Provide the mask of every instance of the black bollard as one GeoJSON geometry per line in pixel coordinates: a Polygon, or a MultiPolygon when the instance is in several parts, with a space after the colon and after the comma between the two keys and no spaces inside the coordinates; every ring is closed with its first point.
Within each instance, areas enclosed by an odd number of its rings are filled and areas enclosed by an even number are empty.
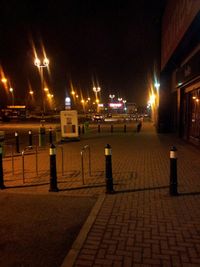
{"type": "Polygon", "coordinates": [[[57,192],[59,191],[57,185],[57,178],[56,161],[56,148],[54,144],[51,144],[50,147],[50,185],[49,192],[57,192]]]}
{"type": "Polygon", "coordinates": [[[113,131],[113,125],[111,125],[111,134],[113,131]]]}
{"type": "Polygon", "coordinates": [[[100,133],[100,124],[98,124],[98,133],[100,133]]]}
{"type": "Polygon", "coordinates": [[[85,128],[83,124],[82,126],[82,134],[86,133],[85,132],[85,128]]]}
{"type": "Polygon", "coordinates": [[[124,126],[124,132],[126,132],[126,123],[124,126]]]}
{"type": "Polygon", "coordinates": [[[173,196],[174,196],[178,195],[177,188],[177,151],[176,147],[173,146],[170,150],[170,188],[169,192],[170,190],[170,195],[173,196]]]}
{"type": "Polygon", "coordinates": [[[29,148],[32,148],[33,143],[32,140],[32,131],[30,129],[28,133],[29,137],[29,148]]]}
{"type": "Polygon", "coordinates": [[[81,134],[81,128],[79,124],[78,129],[78,133],[80,137],[81,134]]]}
{"type": "Polygon", "coordinates": [[[18,132],[15,132],[15,136],[16,146],[16,153],[20,153],[19,144],[19,137],[18,132]]]}
{"type": "Polygon", "coordinates": [[[140,132],[141,131],[142,123],[140,120],[139,123],[137,125],[137,132],[140,132]]]}
{"type": "Polygon", "coordinates": [[[112,150],[110,145],[108,143],[105,148],[105,172],[106,178],[105,176],[106,182],[106,192],[107,194],[111,194],[114,193],[113,186],[112,168],[112,150]]]}
{"type": "Polygon", "coordinates": [[[49,129],[49,144],[52,144],[53,142],[53,130],[51,126],[49,129]]]}
{"type": "Polygon", "coordinates": [[[3,173],[3,150],[1,144],[0,146],[0,189],[4,189],[5,188],[4,184],[3,173]]]}

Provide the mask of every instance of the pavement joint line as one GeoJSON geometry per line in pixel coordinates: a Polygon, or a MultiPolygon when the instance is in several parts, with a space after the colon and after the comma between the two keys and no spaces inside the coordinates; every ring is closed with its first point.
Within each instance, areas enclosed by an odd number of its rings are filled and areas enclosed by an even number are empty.
{"type": "Polygon", "coordinates": [[[105,199],[106,195],[104,194],[105,195],[100,195],[90,213],[86,221],[80,231],[77,237],[68,253],[64,259],[62,265],[59,267],[73,267],[73,266],[78,255],[83,245],[92,226],[95,221],[101,207],[105,199]]]}

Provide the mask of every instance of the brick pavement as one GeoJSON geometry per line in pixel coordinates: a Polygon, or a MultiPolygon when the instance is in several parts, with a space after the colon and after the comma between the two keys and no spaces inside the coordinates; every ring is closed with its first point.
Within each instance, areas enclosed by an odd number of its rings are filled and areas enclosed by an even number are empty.
{"type": "MultiPolygon", "coordinates": [[[[161,266],[200,266],[200,188],[199,165],[200,161],[199,150],[189,145],[185,144],[171,135],[156,135],[151,125],[146,122],[140,134],[120,137],[109,139],[113,149],[113,168],[114,172],[113,177],[119,172],[122,178],[125,172],[136,172],[136,175],[128,178],[123,185],[115,185],[116,194],[106,196],[96,217],[87,233],[87,238],[83,240],[78,249],[73,246],[71,251],[62,266],[161,266]],[[178,189],[180,194],[176,197],[169,196],[169,150],[172,145],[176,145],[178,149],[178,174],[179,184],[178,189]]],[[[96,145],[101,141],[97,140],[96,145]]]]}
{"type": "MultiPolygon", "coordinates": [[[[60,190],[57,194],[78,195],[99,195],[102,201],[97,210],[92,212],[86,226],[80,233],[84,238],[79,237],[72,249],[61,267],[76,266],[200,266],[200,202],[200,184],[199,169],[200,163],[199,150],[192,146],[185,143],[171,135],[157,135],[151,123],[145,122],[141,132],[130,131],[126,133],[110,133],[106,132],[96,133],[89,133],[83,136],[81,142],[70,143],[64,144],[64,175],[62,175],[60,153],[58,157],[58,186],[60,190]],[[169,197],[169,151],[172,144],[178,148],[178,185],[179,197],[169,197]],[[104,171],[104,148],[107,143],[111,144],[113,154],[112,158],[113,168],[114,188],[117,194],[111,195],[105,195],[104,171]],[[85,172],[85,185],[81,178],[80,151],[85,144],[90,145],[92,157],[92,176],[89,177],[87,168],[85,172]],[[65,263],[70,257],[70,262],[65,263]]],[[[38,179],[42,184],[34,187],[13,187],[8,189],[20,193],[22,192],[41,193],[48,192],[48,181],[49,177],[48,168],[48,151],[43,151],[41,155],[38,179]]],[[[30,174],[34,159],[30,154],[27,169],[27,179],[24,185],[29,185],[30,174]]],[[[20,172],[21,160],[16,161],[16,168],[19,172],[19,180],[21,185],[22,177],[20,172]]],[[[13,176],[9,173],[5,185],[13,185],[14,181],[7,181],[13,176]]],[[[10,167],[7,167],[6,172],[10,172],[10,167]]]]}

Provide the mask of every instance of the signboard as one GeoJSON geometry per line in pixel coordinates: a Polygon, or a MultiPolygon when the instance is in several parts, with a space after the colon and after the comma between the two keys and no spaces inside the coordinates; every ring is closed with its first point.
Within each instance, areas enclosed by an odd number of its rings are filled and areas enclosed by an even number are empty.
{"type": "Polygon", "coordinates": [[[197,15],[200,10],[200,0],[169,0],[166,7],[162,22],[162,40],[161,63],[161,69],[163,69],[172,55],[178,45],[189,27],[194,19],[197,15]]]}
{"type": "Polygon", "coordinates": [[[79,137],[78,130],[78,115],[76,110],[65,110],[60,112],[61,126],[61,138],[64,139],[73,138],[77,138],[79,137]]]}
{"type": "Polygon", "coordinates": [[[196,54],[181,67],[177,70],[176,75],[176,85],[179,86],[192,79],[198,76],[200,72],[200,63],[199,65],[200,59],[200,52],[199,50],[196,54]]]}

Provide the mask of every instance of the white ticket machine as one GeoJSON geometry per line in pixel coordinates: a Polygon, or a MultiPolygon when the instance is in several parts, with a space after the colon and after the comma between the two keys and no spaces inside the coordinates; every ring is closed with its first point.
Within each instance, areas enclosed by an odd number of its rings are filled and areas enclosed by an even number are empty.
{"type": "Polygon", "coordinates": [[[61,138],[63,141],[69,139],[79,139],[78,124],[78,115],[77,110],[65,110],[60,112],[61,128],[61,138]]]}

